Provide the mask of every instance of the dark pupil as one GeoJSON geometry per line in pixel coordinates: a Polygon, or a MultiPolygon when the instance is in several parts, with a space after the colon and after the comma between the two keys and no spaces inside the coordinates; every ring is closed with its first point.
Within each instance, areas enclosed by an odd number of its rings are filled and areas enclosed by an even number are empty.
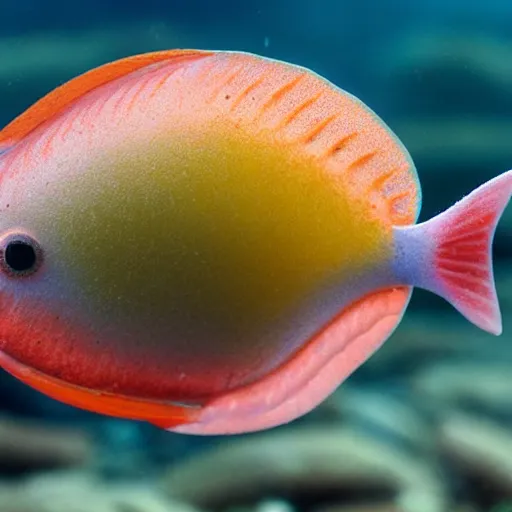
{"type": "Polygon", "coordinates": [[[23,241],[16,241],[8,244],[5,250],[5,256],[4,256],[6,264],[13,270],[17,272],[23,272],[32,269],[36,263],[36,253],[34,248],[29,244],[23,241]]]}

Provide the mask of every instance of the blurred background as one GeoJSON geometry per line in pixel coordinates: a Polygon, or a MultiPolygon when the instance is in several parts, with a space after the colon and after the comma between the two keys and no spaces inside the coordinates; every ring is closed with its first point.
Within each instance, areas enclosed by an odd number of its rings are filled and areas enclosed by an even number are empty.
{"type": "MultiPolygon", "coordinates": [[[[495,273],[504,321],[504,333],[499,339],[481,332],[435,296],[417,290],[403,322],[386,344],[344,383],[332,397],[305,418],[270,432],[225,438],[203,438],[174,435],[143,424],[103,418],[56,403],[0,373],[0,512],[253,512],[449,512],[512,512],[512,210],[510,206],[498,229],[495,247],[495,273]]],[[[131,54],[178,47],[249,51],[309,67],[363,100],[386,121],[412,154],[424,189],[422,220],[440,212],[484,181],[512,167],[512,2],[508,0],[392,0],[244,0],[90,0],[83,2],[58,0],[2,2],[0,21],[0,125],[4,125],[47,92],[68,79],[95,66],[131,54]]]]}

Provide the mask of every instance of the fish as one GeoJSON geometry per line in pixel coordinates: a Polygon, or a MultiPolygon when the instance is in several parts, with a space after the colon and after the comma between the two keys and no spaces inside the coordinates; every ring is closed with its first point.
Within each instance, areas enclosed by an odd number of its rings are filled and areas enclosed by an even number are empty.
{"type": "Polygon", "coordinates": [[[400,323],[415,286],[444,298],[472,324],[496,336],[503,331],[493,272],[492,249],[495,228],[512,195],[512,170],[498,175],[437,216],[418,224],[422,191],[411,155],[390,128],[363,102],[312,71],[293,64],[237,51],[167,50],[128,57],[90,70],[53,90],[0,130],[0,367],[24,383],[62,403],[103,415],[147,422],[173,432],[197,435],[232,435],[272,428],[306,415],[326,399],[389,338],[400,323]]]}

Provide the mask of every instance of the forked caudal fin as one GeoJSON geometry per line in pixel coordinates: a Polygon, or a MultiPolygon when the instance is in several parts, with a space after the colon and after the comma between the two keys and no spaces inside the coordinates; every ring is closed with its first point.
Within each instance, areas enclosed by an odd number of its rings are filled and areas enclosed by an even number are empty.
{"type": "Polygon", "coordinates": [[[496,226],[512,195],[512,170],[485,183],[446,211],[424,223],[413,226],[394,228],[395,244],[394,274],[401,284],[406,284],[427,289],[443,297],[448,301],[471,322],[484,330],[496,335],[502,334],[501,316],[494,283],[492,257],[492,245],[496,226]]]}

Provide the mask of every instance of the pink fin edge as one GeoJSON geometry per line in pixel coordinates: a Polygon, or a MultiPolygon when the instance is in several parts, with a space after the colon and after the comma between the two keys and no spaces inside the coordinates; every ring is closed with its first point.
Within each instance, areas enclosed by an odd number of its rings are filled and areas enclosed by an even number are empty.
{"type": "Polygon", "coordinates": [[[417,227],[422,227],[432,250],[433,278],[435,282],[435,291],[446,299],[464,316],[471,322],[482,329],[495,335],[502,334],[502,319],[494,281],[492,254],[492,247],[496,227],[512,195],[512,170],[502,174],[482,185],[447,210],[436,217],[417,227]]]}
{"type": "Polygon", "coordinates": [[[399,287],[381,290],[367,296],[341,312],[339,316],[308,342],[296,356],[267,377],[246,387],[235,390],[204,405],[196,422],[177,426],[161,423],[160,426],[174,432],[198,435],[217,435],[236,434],[260,431],[290,422],[309,412],[324,400],[383,344],[399,323],[410,298],[411,287],[399,287]]]}

